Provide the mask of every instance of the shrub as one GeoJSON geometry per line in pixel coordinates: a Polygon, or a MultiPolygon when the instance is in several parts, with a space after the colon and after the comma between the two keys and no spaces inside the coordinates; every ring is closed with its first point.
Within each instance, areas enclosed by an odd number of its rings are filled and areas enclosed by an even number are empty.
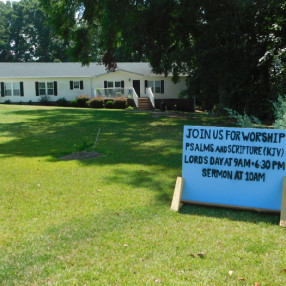
{"type": "Polygon", "coordinates": [[[56,102],[58,106],[68,106],[69,104],[69,103],[65,98],[61,98],[56,101],[56,102]]]}
{"type": "Polygon", "coordinates": [[[77,101],[76,100],[72,100],[70,103],[72,107],[77,107],[77,101]]]}
{"type": "Polygon", "coordinates": [[[77,152],[84,151],[88,152],[91,148],[93,145],[93,143],[91,142],[89,142],[89,138],[88,137],[84,137],[86,138],[83,138],[83,140],[82,144],[74,144],[74,151],[77,152]]]}
{"type": "Polygon", "coordinates": [[[77,106],[80,107],[88,107],[87,101],[88,102],[90,98],[88,95],[81,95],[77,97],[76,98],[77,106]]]}
{"type": "Polygon", "coordinates": [[[127,98],[127,106],[130,107],[128,106],[135,107],[136,107],[135,103],[133,98],[127,98]]]}
{"type": "Polygon", "coordinates": [[[106,102],[105,105],[106,108],[111,109],[114,107],[114,101],[110,100],[106,102]]]}
{"type": "Polygon", "coordinates": [[[279,95],[277,101],[278,102],[273,102],[273,106],[275,119],[274,126],[275,129],[286,129],[286,100],[285,96],[283,96],[279,95]]]}
{"type": "Polygon", "coordinates": [[[44,95],[40,97],[39,100],[40,105],[49,106],[50,104],[50,98],[48,96],[44,95]]]}
{"type": "Polygon", "coordinates": [[[125,109],[127,105],[127,98],[123,97],[119,97],[115,99],[114,102],[114,108],[119,109],[125,109]]]}
{"type": "Polygon", "coordinates": [[[253,116],[250,116],[245,113],[243,115],[229,108],[225,108],[226,111],[228,112],[229,116],[237,120],[237,126],[244,128],[247,128],[260,126],[262,125],[259,119],[253,116]]]}
{"type": "Polygon", "coordinates": [[[102,97],[96,97],[92,98],[89,102],[89,107],[94,108],[103,108],[104,106],[104,98],[102,97]]]}
{"type": "Polygon", "coordinates": [[[11,102],[11,100],[6,100],[5,99],[4,104],[10,104],[11,102]]]}

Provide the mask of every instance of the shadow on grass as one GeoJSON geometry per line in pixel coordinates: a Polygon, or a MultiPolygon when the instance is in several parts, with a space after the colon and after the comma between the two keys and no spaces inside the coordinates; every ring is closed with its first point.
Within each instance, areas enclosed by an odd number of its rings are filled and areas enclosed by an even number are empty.
{"type": "Polygon", "coordinates": [[[109,174],[104,178],[104,182],[107,187],[109,184],[113,184],[120,185],[123,181],[124,184],[132,187],[134,191],[141,189],[145,189],[156,193],[156,201],[160,204],[167,205],[171,203],[172,195],[169,191],[173,189],[175,182],[175,175],[173,182],[171,180],[170,183],[174,185],[166,185],[166,181],[163,181],[164,179],[160,173],[164,174],[164,169],[157,169],[157,175],[152,172],[143,170],[121,170],[120,172],[112,170],[110,174],[109,174]]]}
{"type": "MultiPolygon", "coordinates": [[[[52,160],[58,160],[60,156],[78,151],[84,144],[93,145],[99,128],[101,129],[97,146],[96,151],[107,155],[106,159],[101,160],[101,164],[128,163],[148,164],[171,165],[175,161],[181,160],[182,137],[183,125],[188,124],[200,124],[202,117],[200,114],[190,114],[189,119],[167,119],[163,117],[155,118],[150,114],[138,113],[132,113],[125,111],[115,111],[80,109],[58,108],[50,108],[43,109],[31,108],[27,110],[23,110],[14,110],[6,111],[5,117],[11,118],[6,124],[3,120],[0,126],[1,137],[6,139],[0,145],[0,154],[5,157],[14,156],[27,157],[50,156],[52,160]]],[[[81,162],[82,165],[98,164],[96,160],[86,160],[81,162]]],[[[179,166],[178,162],[174,165],[179,166]]]]}
{"type": "Polygon", "coordinates": [[[239,210],[227,208],[219,207],[215,207],[201,206],[189,204],[184,204],[184,206],[180,209],[179,213],[184,215],[209,217],[221,219],[226,219],[228,220],[244,222],[257,224],[262,223],[272,225],[279,225],[280,215],[271,213],[261,213],[253,211],[245,210],[239,210]]]}
{"type": "MultiPolygon", "coordinates": [[[[7,109],[2,114],[0,105],[0,113],[7,122],[3,119],[0,125],[1,137],[8,139],[0,144],[0,155],[10,157],[16,156],[25,157],[37,157],[48,156],[48,161],[54,162],[59,161],[60,156],[77,151],[76,147],[82,145],[85,140],[93,144],[99,128],[101,129],[96,151],[103,153],[106,157],[85,160],[79,161],[82,167],[95,165],[98,167],[108,165],[113,167],[105,178],[105,182],[116,182],[121,183],[124,179],[127,184],[137,188],[146,188],[157,191],[159,200],[168,204],[171,200],[170,190],[174,189],[174,185],[170,185],[166,187],[166,182],[162,182],[161,174],[173,172],[175,185],[175,177],[181,173],[181,162],[183,125],[222,125],[221,118],[208,117],[203,114],[188,113],[186,118],[177,118],[155,117],[151,114],[118,110],[100,110],[69,108],[31,107],[27,108],[23,107],[7,109]],[[142,171],[131,168],[127,170],[121,170],[120,164],[151,166],[156,166],[156,174],[152,171],[142,171]]],[[[195,210],[206,210],[205,215],[209,215],[210,211],[204,208],[200,209],[196,207],[184,207],[183,210],[189,210],[190,214],[195,210]]],[[[224,214],[224,210],[214,210],[215,216],[224,214]]],[[[268,217],[268,215],[259,214],[258,218],[268,217]]],[[[229,211],[230,214],[236,214],[236,211],[229,211]]],[[[248,219],[242,215],[241,220],[248,219]]],[[[225,215],[226,219],[232,216],[225,215]]],[[[236,221],[236,215],[232,217],[236,221]]]]}
{"type": "MultiPolygon", "coordinates": [[[[180,171],[181,165],[182,140],[183,124],[200,123],[201,115],[190,114],[190,119],[166,119],[165,117],[155,118],[151,114],[141,113],[131,113],[127,111],[115,110],[102,110],[59,108],[31,108],[25,109],[13,107],[10,111],[5,110],[5,118],[0,125],[0,129],[2,141],[0,145],[0,154],[2,158],[15,156],[27,158],[44,157],[47,162],[58,162],[61,156],[77,151],[77,147],[83,145],[85,140],[92,146],[97,135],[98,129],[101,129],[96,151],[107,156],[103,157],[78,161],[81,167],[92,166],[100,167],[106,165],[111,166],[104,179],[106,184],[116,182],[120,184],[123,180],[135,188],[143,188],[156,191],[160,200],[167,203],[171,198],[168,192],[173,186],[166,190],[166,181],[162,185],[160,173],[174,173],[174,181],[180,171]],[[145,168],[144,172],[137,170],[139,166],[152,167],[152,172],[145,168]],[[156,166],[156,174],[152,166],[156,166]],[[121,169],[120,164],[126,165],[121,169]]],[[[63,164],[70,164],[69,160],[63,164]]]]}
{"type": "MultiPolygon", "coordinates": [[[[174,184],[176,176],[181,173],[181,162],[183,125],[219,125],[223,123],[220,118],[207,117],[202,114],[189,113],[186,118],[154,117],[150,114],[117,110],[100,110],[65,108],[42,108],[35,107],[6,109],[3,115],[0,108],[0,113],[7,122],[3,119],[0,125],[1,138],[8,139],[0,144],[0,155],[10,157],[16,156],[25,157],[37,157],[48,156],[48,161],[55,162],[59,160],[60,156],[76,151],[75,147],[83,144],[85,139],[90,143],[94,143],[99,127],[101,131],[96,151],[103,153],[106,157],[84,160],[80,161],[81,166],[103,166],[108,165],[119,166],[115,169],[111,169],[105,180],[106,184],[111,181],[121,183],[124,179],[127,184],[137,188],[146,188],[157,191],[159,200],[167,204],[172,200],[169,190],[173,190],[174,185],[169,185],[166,192],[166,182],[162,182],[160,174],[167,172],[174,174],[174,184]],[[156,166],[157,177],[153,171],[139,171],[132,168],[128,170],[120,170],[120,164],[151,166],[156,166]]],[[[259,220],[267,223],[269,218],[276,225],[277,217],[270,215],[219,209],[185,206],[180,213],[220,217],[236,220],[252,221],[259,220]]]]}

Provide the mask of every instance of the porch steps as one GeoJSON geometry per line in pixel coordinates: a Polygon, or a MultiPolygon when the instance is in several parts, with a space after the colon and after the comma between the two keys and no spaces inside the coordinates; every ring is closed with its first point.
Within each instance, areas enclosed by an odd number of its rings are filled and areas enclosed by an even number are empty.
{"type": "Polygon", "coordinates": [[[152,104],[151,103],[149,98],[144,98],[140,97],[139,99],[138,97],[138,109],[152,110],[153,108],[152,104]]]}

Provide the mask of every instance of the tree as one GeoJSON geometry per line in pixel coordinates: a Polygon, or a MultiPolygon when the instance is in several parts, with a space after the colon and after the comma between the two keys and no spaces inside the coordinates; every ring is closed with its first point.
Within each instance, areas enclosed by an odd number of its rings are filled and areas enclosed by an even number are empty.
{"type": "Polygon", "coordinates": [[[285,34],[285,18],[286,0],[263,0],[259,1],[239,0],[220,0],[216,1],[206,0],[141,0],[137,1],[125,0],[118,1],[110,0],[95,1],[83,0],[41,0],[41,1],[58,33],[74,42],[75,48],[75,56],[86,64],[90,61],[95,37],[98,46],[104,53],[102,59],[109,69],[115,68],[120,51],[132,58],[149,60],[155,72],[168,74],[172,72],[175,82],[182,73],[187,75],[187,96],[196,96],[206,108],[210,108],[217,103],[236,109],[241,112],[245,111],[262,117],[266,117],[271,107],[271,101],[277,97],[277,92],[286,92],[285,77],[285,49],[286,43],[285,34]]]}
{"type": "Polygon", "coordinates": [[[0,61],[12,61],[16,62],[37,61],[49,62],[58,61],[69,61],[74,60],[69,53],[71,49],[70,41],[65,41],[55,33],[54,29],[47,21],[47,16],[39,5],[38,0],[22,0],[19,2],[8,2],[5,4],[0,1],[0,61]]]}
{"type": "Polygon", "coordinates": [[[9,29],[10,31],[9,21],[7,21],[12,9],[10,4],[8,3],[4,4],[3,2],[0,2],[0,61],[8,61],[11,59],[10,46],[9,29]]]}

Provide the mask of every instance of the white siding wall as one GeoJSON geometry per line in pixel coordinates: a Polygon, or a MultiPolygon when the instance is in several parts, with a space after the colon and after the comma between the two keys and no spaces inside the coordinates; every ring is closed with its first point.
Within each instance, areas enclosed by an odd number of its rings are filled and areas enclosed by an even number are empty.
{"type": "Polygon", "coordinates": [[[92,79],[92,85],[94,89],[99,88],[104,88],[104,81],[114,81],[112,82],[119,81],[124,81],[124,87],[126,88],[133,87],[133,80],[140,80],[140,91],[142,95],[144,90],[143,88],[144,86],[144,81],[142,76],[140,75],[135,74],[121,71],[116,71],[118,72],[112,72],[92,79]]]}
{"type": "Polygon", "coordinates": [[[0,82],[23,82],[24,86],[24,96],[10,96],[0,97],[0,102],[4,102],[9,99],[12,102],[26,102],[30,101],[35,102],[39,101],[40,96],[36,96],[35,82],[52,82],[57,81],[58,96],[49,96],[50,101],[55,101],[59,99],[64,97],[68,100],[74,100],[77,96],[86,94],[91,96],[91,80],[88,78],[35,78],[33,79],[0,79],[0,82]],[[76,89],[70,90],[70,80],[74,81],[78,81],[83,80],[83,89],[76,89]]]}
{"type": "Polygon", "coordinates": [[[184,77],[179,83],[175,84],[171,81],[171,77],[156,76],[150,77],[145,77],[135,74],[122,71],[118,71],[116,72],[110,73],[90,79],[91,78],[41,78],[25,79],[21,78],[13,80],[13,79],[0,79],[0,82],[24,82],[24,96],[10,96],[0,97],[0,102],[4,102],[9,99],[12,102],[26,102],[30,101],[35,102],[39,101],[40,96],[36,96],[35,86],[35,82],[52,82],[57,81],[58,96],[49,96],[50,101],[55,101],[63,97],[70,101],[75,99],[77,96],[86,94],[92,97],[94,96],[94,91],[98,88],[104,88],[104,81],[124,81],[124,87],[126,88],[133,87],[133,80],[140,80],[140,94],[143,98],[145,95],[145,80],[152,81],[159,81],[164,80],[164,94],[160,93],[154,95],[156,99],[178,98],[180,91],[186,88],[184,77]],[[79,89],[70,90],[70,81],[79,81],[83,80],[83,90],[79,89]]]}
{"type": "Polygon", "coordinates": [[[185,78],[182,78],[180,82],[176,84],[172,83],[171,77],[156,76],[150,77],[144,77],[140,75],[130,73],[121,71],[117,71],[97,77],[92,80],[92,85],[93,89],[100,88],[104,88],[104,81],[124,81],[124,87],[126,88],[133,87],[133,80],[140,80],[140,92],[142,97],[146,96],[145,91],[145,80],[150,81],[159,81],[164,80],[164,94],[159,93],[159,94],[154,93],[155,99],[168,98],[178,98],[180,91],[186,89],[185,78]]]}
{"type": "MultiPolygon", "coordinates": [[[[185,78],[183,78],[176,84],[172,81],[171,77],[147,77],[146,80],[151,81],[157,81],[164,80],[164,93],[154,93],[155,100],[156,99],[175,99],[179,97],[179,93],[183,90],[187,89],[186,88],[185,78]]],[[[145,86],[144,88],[144,94],[145,92],[145,86]]],[[[143,85],[145,84],[143,80],[143,85]]]]}

